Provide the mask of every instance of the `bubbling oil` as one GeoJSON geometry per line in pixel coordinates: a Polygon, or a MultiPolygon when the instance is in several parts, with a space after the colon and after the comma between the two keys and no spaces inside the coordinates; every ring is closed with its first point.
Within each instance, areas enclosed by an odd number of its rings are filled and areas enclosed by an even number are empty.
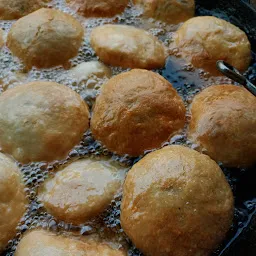
{"type": "MultiPolygon", "coordinates": [[[[97,233],[103,237],[110,237],[115,236],[122,246],[128,246],[129,255],[134,256],[142,255],[131,243],[122,230],[120,223],[120,209],[122,194],[117,195],[107,210],[87,223],[77,226],[58,220],[46,212],[42,204],[37,197],[37,191],[40,185],[47,179],[53,177],[56,171],[78,159],[90,157],[97,158],[108,156],[123,166],[130,167],[144,156],[133,158],[126,156],[120,157],[110,152],[93,138],[90,131],[85,133],[79,145],[73,148],[66,159],[49,163],[42,162],[25,165],[19,164],[26,187],[26,192],[29,203],[28,209],[18,225],[16,237],[11,241],[3,255],[10,256],[14,255],[17,245],[25,231],[37,228],[41,228],[61,233],[71,231],[81,236],[85,236],[97,233]]],[[[106,82],[106,78],[101,79],[94,77],[82,83],[71,77],[69,71],[62,67],[57,67],[49,69],[33,69],[27,72],[17,58],[13,56],[5,46],[0,53],[0,93],[21,84],[37,80],[53,81],[66,85],[80,94],[91,108],[98,93],[103,83],[106,82]]],[[[172,34],[179,26],[171,26],[152,19],[146,20],[141,19],[141,10],[129,5],[124,13],[113,18],[104,19],[98,18],[87,19],[77,14],[65,4],[65,0],[54,0],[48,7],[56,8],[73,15],[82,23],[86,31],[82,46],[77,57],[71,60],[70,67],[74,67],[81,63],[98,59],[90,46],[89,37],[91,31],[94,27],[109,23],[131,25],[148,30],[152,34],[157,36],[166,46],[170,45],[172,34]]],[[[225,77],[212,77],[202,70],[194,68],[180,59],[177,54],[169,58],[164,69],[154,70],[171,82],[183,99],[187,108],[187,122],[190,118],[189,106],[194,96],[204,88],[214,84],[229,84],[233,82],[225,77]]],[[[246,176],[247,170],[233,170],[222,168],[232,187],[236,198],[236,209],[234,223],[227,240],[223,244],[215,253],[215,255],[224,255],[226,250],[232,245],[247,226],[255,211],[256,202],[255,197],[239,195],[239,176],[246,176]]],[[[174,144],[185,145],[193,148],[197,148],[187,138],[187,125],[182,131],[163,144],[162,147],[174,144]]],[[[6,36],[14,21],[0,21],[0,25],[6,36]]],[[[256,79],[256,66],[254,63],[246,75],[251,79],[256,79]]],[[[113,76],[128,70],[111,66],[113,76]]],[[[217,10],[215,16],[227,18],[221,11],[217,10]]],[[[202,14],[209,14],[206,10],[200,9],[202,14]]],[[[149,153],[154,150],[148,150],[144,155],[149,153]]]]}

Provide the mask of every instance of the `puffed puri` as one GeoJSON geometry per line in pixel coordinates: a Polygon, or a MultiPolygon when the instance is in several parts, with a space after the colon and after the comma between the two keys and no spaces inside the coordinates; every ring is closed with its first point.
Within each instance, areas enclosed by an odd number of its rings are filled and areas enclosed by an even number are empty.
{"type": "Polygon", "coordinates": [[[181,22],[183,22],[194,16],[195,12],[195,1],[193,0],[182,0],[184,1],[176,0],[133,0],[134,4],[140,5],[143,9],[143,15],[147,17],[149,17],[166,22],[168,24],[177,24],[181,22]]]}
{"type": "Polygon", "coordinates": [[[58,235],[54,233],[47,231],[38,229],[40,230],[33,230],[25,234],[21,240],[19,244],[15,253],[15,256],[44,256],[48,255],[53,256],[126,256],[124,250],[114,248],[109,244],[105,242],[99,241],[95,239],[82,238],[80,239],[75,236],[72,236],[72,234],[62,235],[58,235]]]}
{"type": "Polygon", "coordinates": [[[46,8],[42,8],[16,21],[9,32],[7,40],[7,45],[13,54],[14,55],[22,60],[25,66],[29,69],[34,66],[38,68],[48,68],[60,65],[66,66],[69,60],[77,55],[83,40],[84,32],[83,26],[74,18],[70,15],[59,10],[46,8]]]}
{"type": "Polygon", "coordinates": [[[185,118],[186,110],[183,101],[171,84],[158,74],[147,70],[134,69],[134,70],[120,74],[112,78],[106,83],[103,86],[100,94],[97,98],[93,110],[91,122],[91,129],[93,136],[110,150],[120,155],[127,154],[131,156],[140,156],[144,151],[160,147],[162,143],[166,141],[175,134],[179,133],[185,124],[185,118]]]}
{"type": "Polygon", "coordinates": [[[175,32],[170,45],[171,52],[179,52],[179,55],[193,65],[194,67],[201,68],[213,75],[222,75],[216,68],[216,62],[219,60],[223,60],[230,64],[243,73],[249,66],[251,59],[251,46],[246,34],[240,29],[227,21],[211,16],[193,17],[187,21],[175,32]]]}
{"type": "Polygon", "coordinates": [[[78,65],[70,70],[69,73],[70,76],[77,81],[78,81],[79,84],[83,82],[87,82],[90,78],[96,79],[100,79],[109,78],[112,76],[112,72],[111,69],[102,63],[97,61],[91,61],[87,62],[83,62],[78,65]]]}
{"type": "Polygon", "coordinates": [[[112,161],[103,158],[98,160],[89,158],[76,161],[56,173],[55,177],[47,180],[44,185],[40,188],[38,198],[42,202],[47,211],[59,220],[78,225],[82,224],[97,216],[102,213],[105,209],[111,205],[111,202],[121,190],[125,174],[125,169],[112,161]]]}
{"type": "Polygon", "coordinates": [[[0,0],[0,19],[3,20],[12,20],[20,18],[41,8],[47,5],[45,4],[51,0],[0,0]]]}
{"type": "Polygon", "coordinates": [[[66,86],[52,82],[48,82],[36,81],[9,89],[0,95],[0,145],[3,151],[13,156],[18,161],[24,163],[39,161],[48,161],[59,160],[65,158],[70,150],[80,141],[84,133],[89,127],[89,113],[88,106],[78,94],[66,86]]]}
{"type": "Polygon", "coordinates": [[[234,207],[234,201],[231,189],[220,167],[212,160],[207,156],[196,151],[182,146],[169,146],[147,155],[135,165],[132,168],[128,173],[124,186],[124,190],[121,208],[121,225],[125,232],[135,245],[139,249],[146,255],[151,256],[209,256],[224,238],[232,223],[234,207]]]}
{"type": "Polygon", "coordinates": [[[203,152],[208,155],[217,162],[221,162],[223,165],[231,167],[249,167],[256,163],[256,97],[244,88],[233,85],[216,85],[206,88],[193,99],[191,107],[191,120],[189,126],[189,138],[198,148],[198,150],[203,152]]]}
{"type": "Polygon", "coordinates": [[[24,185],[22,181],[21,174],[18,168],[12,159],[0,153],[0,214],[0,253],[2,253],[5,248],[8,244],[8,241],[14,238],[16,233],[16,228],[23,215],[25,214],[27,204],[28,204],[26,197],[25,189],[24,185]]]}
{"type": "Polygon", "coordinates": [[[116,15],[122,13],[127,6],[129,2],[129,0],[67,0],[67,3],[75,10],[86,17],[111,17],[116,15]]]}
{"type": "Polygon", "coordinates": [[[165,53],[165,49],[163,43],[156,37],[146,31],[142,29],[136,28],[132,26],[122,25],[109,25],[109,24],[94,28],[91,33],[91,39],[90,39],[92,48],[94,49],[98,57],[106,64],[114,66],[119,66],[125,68],[134,68],[153,69],[160,68],[164,67],[166,57],[165,53]]]}

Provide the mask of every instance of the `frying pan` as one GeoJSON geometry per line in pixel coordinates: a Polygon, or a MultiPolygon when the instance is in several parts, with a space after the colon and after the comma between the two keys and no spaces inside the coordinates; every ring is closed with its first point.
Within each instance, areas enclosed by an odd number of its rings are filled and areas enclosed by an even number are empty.
{"type": "MultiPolygon", "coordinates": [[[[256,256],[256,166],[249,169],[233,169],[221,167],[232,187],[234,193],[236,210],[234,219],[233,226],[227,236],[227,238],[219,248],[214,252],[213,256],[256,256]]],[[[251,42],[253,54],[253,60],[248,72],[245,73],[245,77],[254,84],[256,84],[256,7],[256,0],[252,0],[255,4],[255,10],[249,1],[233,0],[196,0],[197,7],[196,9],[197,15],[213,15],[229,21],[246,32],[251,42]]],[[[170,80],[172,79],[176,80],[176,77],[172,78],[173,73],[170,73],[171,67],[170,69],[171,63],[167,63],[166,68],[162,71],[162,75],[172,82],[175,87],[175,81],[170,80]]],[[[133,256],[141,254],[133,254],[133,256]]],[[[191,77],[188,78],[191,82],[191,77]]]]}
{"type": "MultiPolygon", "coordinates": [[[[226,240],[219,249],[213,255],[226,256],[256,256],[256,165],[250,169],[229,169],[223,168],[223,170],[231,184],[234,193],[236,209],[234,223],[232,228],[226,240]]],[[[256,0],[250,1],[228,0],[197,0],[197,15],[214,15],[227,20],[239,27],[246,32],[251,42],[253,54],[253,59],[252,64],[245,76],[250,82],[255,84],[256,80],[256,54],[255,56],[256,48],[256,0]]]]}
{"type": "MultiPolygon", "coordinates": [[[[227,178],[232,188],[235,199],[235,215],[232,228],[228,234],[226,239],[220,247],[214,252],[213,256],[256,256],[256,166],[249,169],[245,169],[227,168],[221,167],[227,178]]],[[[215,16],[224,19],[241,28],[247,34],[252,46],[252,55],[253,59],[250,67],[244,75],[244,80],[235,80],[243,85],[245,78],[255,89],[256,81],[256,0],[252,0],[255,2],[255,9],[250,1],[232,0],[196,0],[196,16],[215,16]]],[[[166,79],[170,81],[179,92],[186,97],[190,97],[190,90],[201,90],[202,86],[205,82],[197,79],[192,73],[184,72],[171,61],[173,60],[168,60],[166,67],[161,73],[166,79]]],[[[225,75],[228,74],[226,69],[225,75]]]]}

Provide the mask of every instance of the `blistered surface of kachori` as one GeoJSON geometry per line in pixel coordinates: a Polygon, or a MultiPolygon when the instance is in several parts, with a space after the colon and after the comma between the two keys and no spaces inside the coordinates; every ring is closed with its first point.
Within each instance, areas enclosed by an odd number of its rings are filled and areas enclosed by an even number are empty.
{"type": "Polygon", "coordinates": [[[49,0],[0,0],[0,19],[3,20],[11,20],[20,18],[41,8],[45,6],[47,2],[51,1],[49,0]]]}
{"type": "Polygon", "coordinates": [[[43,256],[47,255],[54,256],[125,256],[125,253],[122,251],[111,247],[107,244],[96,241],[85,241],[79,240],[73,237],[67,237],[55,234],[47,231],[41,230],[35,230],[25,234],[18,246],[15,256],[43,256]]]}
{"type": "Polygon", "coordinates": [[[85,16],[86,17],[110,17],[120,13],[124,11],[124,10],[128,4],[129,0],[67,0],[68,4],[79,13],[85,16]]]}
{"type": "Polygon", "coordinates": [[[210,255],[213,249],[221,242],[231,225],[233,216],[233,197],[231,189],[218,165],[206,155],[201,154],[194,150],[181,146],[169,146],[149,154],[132,167],[127,176],[124,186],[124,192],[121,209],[121,226],[132,241],[145,255],[154,256],[164,255],[165,256],[193,256],[198,255],[203,256],[210,255]]]}
{"type": "Polygon", "coordinates": [[[107,160],[82,159],[72,163],[56,174],[55,177],[46,181],[39,194],[39,199],[43,202],[45,207],[52,215],[61,220],[63,220],[69,223],[77,224],[81,224],[98,215],[106,209],[114,198],[120,191],[124,176],[124,168],[121,168],[118,164],[114,164],[107,160]]]}
{"type": "Polygon", "coordinates": [[[66,86],[51,82],[38,82],[33,82],[10,89],[1,94],[0,99],[0,145],[3,151],[12,155],[17,160],[23,163],[35,161],[51,161],[64,158],[72,148],[78,143],[89,126],[89,111],[87,105],[79,95],[66,86]]]}
{"type": "Polygon", "coordinates": [[[192,63],[195,67],[202,68],[206,71],[214,75],[220,75],[216,68],[216,60],[223,60],[235,67],[242,72],[248,68],[251,60],[251,48],[250,43],[245,33],[237,27],[227,21],[211,16],[204,16],[202,17],[195,17],[185,22],[177,31],[174,35],[173,40],[170,46],[172,51],[178,49],[180,55],[187,60],[192,63]]]}
{"type": "Polygon", "coordinates": [[[163,44],[157,38],[146,31],[141,29],[136,28],[132,26],[120,25],[103,25],[96,28],[92,30],[91,37],[91,43],[92,47],[95,51],[99,58],[105,63],[110,65],[123,67],[126,68],[143,68],[147,69],[162,68],[165,64],[165,50],[163,44]]]}
{"type": "Polygon", "coordinates": [[[7,245],[9,240],[13,239],[16,233],[16,228],[20,220],[25,212],[27,203],[25,194],[24,187],[21,180],[21,175],[18,168],[10,158],[0,153],[0,214],[0,254],[7,245]]]}
{"type": "Polygon", "coordinates": [[[245,89],[234,85],[219,85],[215,86],[212,86],[204,90],[198,95],[194,99],[192,103],[191,110],[192,118],[190,124],[190,138],[194,143],[198,145],[200,150],[207,154],[212,158],[228,166],[237,167],[249,166],[256,163],[256,97],[245,89]]]}
{"type": "Polygon", "coordinates": [[[137,156],[141,154],[146,150],[158,147],[181,129],[182,129],[185,123],[185,107],[181,98],[169,82],[159,75],[150,71],[136,69],[116,76],[110,79],[107,83],[103,85],[101,92],[96,101],[93,111],[91,122],[91,129],[95,138],[101,142],[109,149],[121,155],[126,154],[133,156],[137,156]]]}
{"type": "Polygon", "coordinates": [[[193,0],[182,0],[184,1],[176,0],[133,0],[134,3],[139,5],[142,6],[144,13],[145,16],[155,18],[156,20],[160,20],[165,22],[169,24],[177,24],[181,22],[183,22],[194,16],[195,10],[195,1],[193,0]]]}
{"type": "Polygon", "coordinates": [[[46,68],[61,65],[67,65],[67,62],[72,58],[76,56],[83,40],[84,30],[81,24],[74,18],[70,15],[59,10],[43,8],[17,20],[9,32],[7,40],[7,45],[15,56],[21,59],[28,68],[35,66],[39,68],[46,68]]]}

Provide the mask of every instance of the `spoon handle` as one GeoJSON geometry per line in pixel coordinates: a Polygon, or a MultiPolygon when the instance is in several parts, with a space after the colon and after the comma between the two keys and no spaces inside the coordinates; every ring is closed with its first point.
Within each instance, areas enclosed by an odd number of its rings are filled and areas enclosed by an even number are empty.
{"type": "Polygon", "coordinates": [[[229,64],[221,60],[218,60],[216,64],[218,70],[223,74],[229,78],[241,84],[249,91],[255,96],[256,96],[256,86],[253,84],[245,77],[235,68],[229,64]]]}

